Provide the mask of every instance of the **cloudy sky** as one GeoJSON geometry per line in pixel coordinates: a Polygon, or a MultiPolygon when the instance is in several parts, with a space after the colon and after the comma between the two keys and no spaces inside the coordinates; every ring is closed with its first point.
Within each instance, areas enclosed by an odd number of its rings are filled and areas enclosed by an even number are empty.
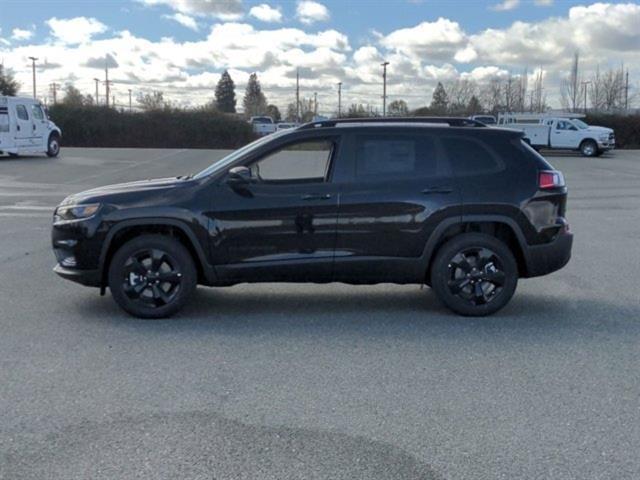
{"type": "Polygon", "coordinates": [[[71,1],[1,0],[0,27],[0,60],[17,75],[24,94],[31,94],[30,56],[38,57],[38,96],[49,97],[49,83],[72,83],[86,93],[95,92],[95,77],[103,78],[105,62],[109,65],[117,102],[124,103],[128,88],[136,93],[158,89],[177,103],[194,105],[208,102],[221,72],[228,69],[237,85],[237,95],[240,101],[248,74],[257,71],[269,101],[283,108],[295,98],[295,72],[300,71],[302,96],[310,97],[317,91],[321,112],[330,113],[337,108],[337,82],[343,82],[343,105],[361,101],[378,107],[381,103],[381,61],[389,61],[388,88],[390,99],[405,99],[412,108],[428,104],[435,83],[463,77],[486,81],[492,77],[544,68],[546,78],[545,88],[551,104],[556,103],[559,81],[568,70],[573,53],[578,49],[585,71],[618,66],[623,62],[629,68],[632,85],[640,79],[640,2],[588,3],[570,0],[270,0],[149,0],[71,1]]]}

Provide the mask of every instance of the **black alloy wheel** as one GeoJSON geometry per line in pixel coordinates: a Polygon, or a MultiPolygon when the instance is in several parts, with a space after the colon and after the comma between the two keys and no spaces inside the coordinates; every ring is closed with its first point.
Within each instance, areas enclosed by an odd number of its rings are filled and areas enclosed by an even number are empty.
{"type": "Polygon", "coordinates": [[[432,264],[431,273],[431,281],[432,287],[440,300],[453,311],[462,315],[473,316],[484,316],[498,311],[508,303],[516,289],[518,278],[518,269],[515,257],[507,245],[497,238],[489,235],[477,233],[466,233],[452,238],[440,248],[432,264]]]}
{"type": "Polygon", "coordinates": [[[170,316],[182,308],[195,289],[197,282],[197,274],[191,254],[178,240],[172,237],[159,235],[144,235],[131,240],[120,247],[113,257],[109,270],[109,287],[114,298],[121,308],[133,315],[142,318],[162,318],[170,316]]]}

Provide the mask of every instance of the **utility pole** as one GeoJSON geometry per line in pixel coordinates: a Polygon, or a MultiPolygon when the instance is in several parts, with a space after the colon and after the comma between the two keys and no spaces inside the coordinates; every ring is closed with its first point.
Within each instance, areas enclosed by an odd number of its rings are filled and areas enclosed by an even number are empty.
{"type": "Polygon", "coordinates": [[[54,105],[57,104],[57,90],[60,86],[60,85],[54,82],[50,84],[51,92],[52,90],[53,103],[54,105]]]}
{"type": "Polygon", "coordinates": [[[108,109],[109,105],[110,82],[108,75],[108,66],[105,61],[105,82],[106,96],[105,94],[106,101],[106,106],[108,109]]]}
{"type": "Polygon", "coordinates": [[[316,117],[318,113],[318,107],[317,96],[317,92],[314,92],[314,117],[316,117]]]}
{"type": "Polygon", "coordinates": [[[300,107],[299,86],[299,69],[297,69],[296,72],[296,123],[300,123],[300,107]]]}
{"type": "Polygon", "coordinates": [[[587,86],[593,82],[589,81],[582,81],[581,84],[583,88],[584,92],[584,112],[586,115],[587,111],[587,86]]]}
{"type": "Polygon", "coordinates": [[[38,59],[38,58],[30,56],[31,57],[27,57],[32,61],[32,74],[33,90],[33,94],[34,100],[36,97],[36,63],[35,63],[38,59]]]}
{"type": "Polygon", "coordinates": [[[383,93],[382,97],[383,101],[383,117],[386,116],[386,102],[387,96],[386,92],[387,74],[387,65],[388,67],[389,63],[387,60],[380,65],[383,67],[383,93]]]}
{"type": "Polygon", "coordinates": [[[95,103],[97,107],[99,104],[99,86],[100,80],[97,78],[92,79],[95,81],[95,103]]]}
{"type": "Polygon", "coordinates": [[[132,108],[132,90],[130,89],[128,89],[129,99],[129,111],[131,114],[132,108]]]}
{"type": "Polygon", "coordinates": [[[341,92],[342,82],[338,82],[337,87],[338,85],[338,118],[342,117],[341,116],[341,92]]]}
{"type": "Polygon", "coordinates": [[[625,112],[628,112],[628,107],[629,87],[629,72],[628,68],[626,73],[625,90],[625,112]]]}

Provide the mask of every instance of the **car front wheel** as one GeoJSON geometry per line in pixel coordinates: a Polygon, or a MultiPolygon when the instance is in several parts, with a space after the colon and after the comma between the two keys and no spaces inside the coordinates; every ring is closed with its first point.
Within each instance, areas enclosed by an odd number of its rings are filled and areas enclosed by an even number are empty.
{"type": "Polygon", "coordinates": [[[431,270],[431,279],[432,287],[440,300],[449,308],[459,314],[467,316],[483,316],[491,314],[501,309],[509,302],[515,291],[518,279],[517,263],[511,251],[503,242],[492,236],[475,233],[468,233],[453,238],[444,245],[437,254],[431,270]]]}
{"type": "Polygon", "coordinates": [[[187,249],[175,238],[158,235],[144,235],[131,240],[119,248],[113,257],[109,267],[108,282],[113,298],[122,309],[134,316],[142,318],[163,318],[173,315],[183,307],[196,288],[197,274],[192,257],[187,249]]]}

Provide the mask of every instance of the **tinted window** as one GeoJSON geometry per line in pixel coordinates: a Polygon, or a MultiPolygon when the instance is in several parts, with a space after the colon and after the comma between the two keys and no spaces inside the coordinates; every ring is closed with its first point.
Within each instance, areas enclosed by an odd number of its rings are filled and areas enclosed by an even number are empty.
{"type": "Polygon", "coordinates": [[[44,116],[42,111],[40,107],[36,105],[33,105],[32,108],[33,117],[36,119],[40,120],[44,120],[44,116]]]}
{"type": "Polygon", "coordinates": [[[471,137],[455,136],[457,137],[446,137],[442,138],[443,145],[448,157],[452,164],[457,175],[469,175],[494,173],[504,170],[505,166],[503,162],[496,153],[483,142],[471,137]]]}
{"type": "Polygon", "coordinates": [[[382,180],[390,177],[399,178],[428,177],[446,175],[448,171],[443,161],[434,138],[426,135],[358,135],[355,138],[356,170],[356,176],[363,179],[382,180]]]}
{"type": "Polygon", "coordinates": [[[251,165],[252,176],[264,182],[321,182],[325,180],[329,169],[329,165],[333,148],[333,142],[326,140],[315,140],[294,143],[266,156],[251,165]]]}
{"type": "Polygon", "coordinates": [[[24,105],[16,105],[16,107],[17,117],[21,120],[29,120],[29,117],[26,109],[24,105]]]}

